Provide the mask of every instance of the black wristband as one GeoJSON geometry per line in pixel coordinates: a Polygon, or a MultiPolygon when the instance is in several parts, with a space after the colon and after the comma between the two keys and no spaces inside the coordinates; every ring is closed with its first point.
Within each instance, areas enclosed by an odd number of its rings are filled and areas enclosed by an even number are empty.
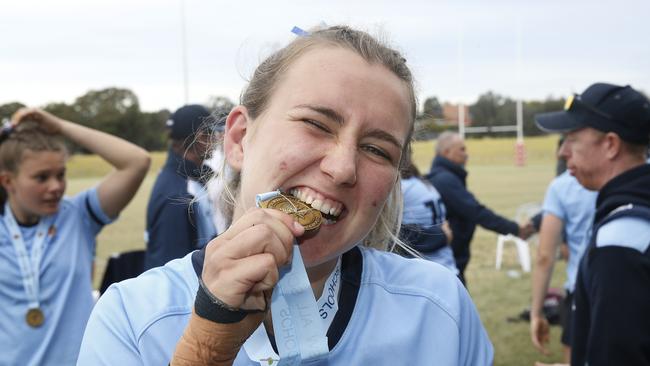
{"type": "Polygon", "coordinates": [[[232,307],[224,303],[213,295],[209,291],[203,282],[201,278],[199,278],[199,285],[196,296],[194,306],[196,314],[205,319],[218,323],[227,324],[236,323],[245,318],[247,314],[252,313],[261,312],[257,310],[250,311],[232,308],[232,307]]]}

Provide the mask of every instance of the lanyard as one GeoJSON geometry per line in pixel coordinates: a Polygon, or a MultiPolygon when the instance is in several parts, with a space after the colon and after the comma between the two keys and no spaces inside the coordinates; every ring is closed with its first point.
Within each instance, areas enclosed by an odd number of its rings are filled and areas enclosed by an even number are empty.
{"type": "MultiPolygon", "coordinates": [[[[321,297],[317,300],[317,307],[323,329],[327,330],[331,324],[338,309],[338,297],[340,289],[341,273],[341,262],[340,257],[335,268],[326,281],[321,297]]],[[[271,346],[264,324],[261,324],[247,340],[243,346],[248,356],[252,361],[261,363],[259,365],[272,365],[280,359],[280,358],[271,346]]]]}
{"type": "MultiPolygon", "coordinates": [[[[294,242],[291,264],[279,268],[279,280],[272,294],[271,310],[276,342],[280,356],[279,366],[290,366],[299,365],[304,361],[318,358],[328,353],[328,346],[326,332],[320,319],[319,310],[309,281],[298,245],[294,242]]],[[[256,195],[256,203],[259,208],[261,202],[272,198],[280,194],[279,190],[256,195]]]]}
{"type": "Polygon", "coordinates": [[[20,229],[14,217],[8,202],[5,205],[4,222],[10,234],[12,243],[17,253],[24,288],[27,295],[29,309],[35,309],[39,308],[39,290],[40,264],[43,252],[44,243],[48,235],[48,230],[52,221],[52,216],[46,217],[41,217],[34,237],[30,254],[27,253],[27,249],[20,229]]]}

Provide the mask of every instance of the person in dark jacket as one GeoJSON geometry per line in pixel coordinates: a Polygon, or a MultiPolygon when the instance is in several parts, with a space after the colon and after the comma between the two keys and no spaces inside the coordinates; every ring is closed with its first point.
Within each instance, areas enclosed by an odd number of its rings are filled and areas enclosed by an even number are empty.
{"type": "Polygon", "coordinates": [[[444,132],[438,138],[436,146],[436,156],[433,161],[430,172],[426,177],[439,192],[447,209],[447,216],[453,236],[451,245],[461,281],[466,284],[464,272],[470,259],[470,245],[477,224],[487,229],[503,234],[514,234],[526,240],[535,230],[531,222],[520,225],[512,220],[502,217],[480,203],[466,187],[466,180],[467,172],[464,167],[468,158],[464,141],[458,134],[450,132],[444,132]]]}
{"type": "Polygon", "coordinates": [[[212,169],[203,162],[208,157],[212,139],[223,131],[223,127],[214,121],[207,109],[199,105],[185,105],[173,113],[167,123],[169,129],[170,145],[167,160],[154,183],[147,209],[147,217],[145,237],[147,244],[144,263],[144,270],[163,265],[173,259],[179,258],[196,249],[203,247],[218,234],[213,218],[214,214],[214,206],[210,201],[205,185],[212,174],[212,169]]]}
{"type": "Polygon", "coordinates": [[[650,140],[650,101],[631,87],[597,83],[589,87],[580,95],[571,96],[567,100],[564,111],[541,114],[535,117],[537,125],[545,131],[568,133],[559,153],[566,158],[568,169],[586,189],[599,190],[591,238],[582,259],[577,276],[573,309],[571,365],[650,365],[650,165],[646,164],[646,150],[650,140]]]}

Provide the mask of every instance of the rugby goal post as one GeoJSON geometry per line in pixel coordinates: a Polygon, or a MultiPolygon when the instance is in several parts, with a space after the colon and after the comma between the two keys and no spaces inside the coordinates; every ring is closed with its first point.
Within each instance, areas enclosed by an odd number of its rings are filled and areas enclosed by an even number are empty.
{"type": "Polygon", "coordinates": [[[458,134],[464,139],[467,134],[494,132],[516,132],[516,136],[517,136],[514,148],[514,161],[516,166],[524,166],[526,163],[526,155],[523,132],[523,105],[520,99],[516,103],[516,124],[512,125],[488,126],[465,126],[465,106],[462,102],[458,104],[458,134]]]}

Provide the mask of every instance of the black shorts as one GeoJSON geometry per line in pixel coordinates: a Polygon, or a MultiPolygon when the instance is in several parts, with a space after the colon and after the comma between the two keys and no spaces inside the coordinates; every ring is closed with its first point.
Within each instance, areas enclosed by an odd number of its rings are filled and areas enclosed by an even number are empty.
{"type": "Polygon", "coordinates": [[[573,298],[573,293],[567,291],[565,296],[561,304],[560,311],[560,318],[562,329],[561,341],[563,345],[570,347],[571,335],[572,306],[573,298]]]}

